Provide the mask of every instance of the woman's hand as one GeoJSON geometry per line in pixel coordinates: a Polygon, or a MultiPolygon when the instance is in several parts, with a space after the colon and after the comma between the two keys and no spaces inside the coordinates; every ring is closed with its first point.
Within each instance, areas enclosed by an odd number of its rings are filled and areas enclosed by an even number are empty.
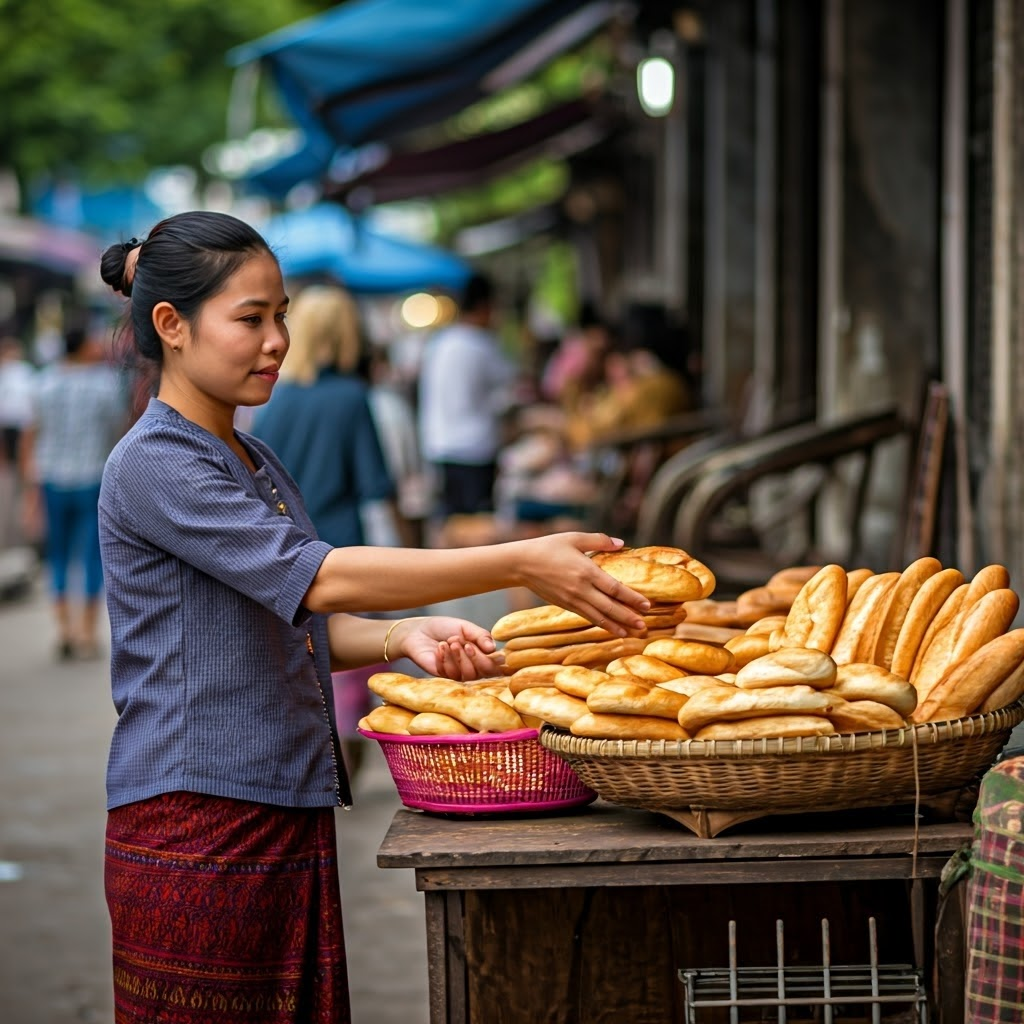
{"type": "Polygon", "coordinates": [[[516,542],[509,546],[516,547],[523,585],[535,593],[544,601],[578,613],[593,623],[620,637],[641,633],[645,626],[640,614],[650,609],[650,603],[645,597],[616,580],[585,555],[591,551],[614,551],[622,547],[623,541],[600,534],[567,532],[516,542]]]}
{"type": "Polygon", "coordinates": [[[444,616],[432,616],[405,620],[394,628],[389,646],[394,655],[407,657],[431,675],[458,680],[471,680],[502,675],[502,665],[493,639],[487,630],[467,620],[444,616]]]}

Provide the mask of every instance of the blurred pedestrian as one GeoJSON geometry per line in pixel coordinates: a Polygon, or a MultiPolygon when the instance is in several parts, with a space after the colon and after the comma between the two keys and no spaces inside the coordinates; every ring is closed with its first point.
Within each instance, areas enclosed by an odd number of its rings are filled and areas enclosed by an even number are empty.
{"type": "Polygon", "coordinates": [[[503,420],[511,406],[516,370],[504,355],[494,329],[494,287],[489,277],[475,273],[468,281],[462,294],[458,320],[438,331],[428,342],[423,357],[419,387],[419,417],[421,444],[425,460],[434,466],[438,477],[440,514],[442,518],[494,511],[494,487],[498,453],[501,446],[503,420]]]}
{"type": "Polygon", "coordinates": [[[0,337],[0,464],[13,468],[17,466],[20,437],[31,416],[32,400],[36,370],[34,366],[26,357],[20,341],[14,336],[0,337]]]}
{"type": "MultiPolygon", "coordinates": [[[[334,285],[311,285],[300,291],[289,310],[290,354],[271,399],[253,414],[252,433],[274,449],[300,490],[319,539],[339,548],[365,544],[367,525],[381,541],[380,521],[389,525],[388,542],[397,546],[394,499],[395,487],[387,467],[369,402],[369,385],[355,373],[365,346],[356,303],[344,288],[334,285]]],[[[335,703],[345,762],[353,782],[363,760],[363,741],[357,731],[357,723],[370,709],[372,695],[365,684],[377,665],[334,673],[335,703]]]]}
{"type": "Polygon", "coordinates": [[[20,465],[29,503],[42,514],[45,527],[45,556],[48,564],[58,638],[56,650],[58,660],[99,656],[98,624],[103,578],[99,544],[97,504],[105,461],[127,423],[127,400],[118,372],[111,366],[103,327],[73,321],[64,331],[64,356],[40,370],[33,397],[31,418],[21,437],[20,465]],[[81,604],[77,613],[71,596],[74,574],[80,575],[81,604]]]}
{"type": "Polygon", "coordinates": [[[333,808],[352,802],[334,728],[330,670],[407,657],[428,674],[468,680],[497,673],[494,641],[484,629],[465,620],[433,616],[379,622],[353,613],[404,609],[520,584],[620,635],[640,632],[648,602],[604,573],[585,553],[621,546],[603,534],[563,534],[483,548],[436,550],[333,546],[318,539],[300,493],[281,461],[264,442],[233,427],[237,405],[259,406],[270,399],[289,345],[284,285],[276,258],[254,229],[223,213],[179,213],[157,225],[145,241],[112,246],[102,256],[103,280],[131,298],[128,312],[136,346],[161,367],[158,393],[107,461],[100,498],[102,545],[112,637],[111,681],[118,716],[108,764],[105,884],[113,939],[115,1024],[173,1019],[178,1024],[346,1024],[350,1017],[333,808]]]}

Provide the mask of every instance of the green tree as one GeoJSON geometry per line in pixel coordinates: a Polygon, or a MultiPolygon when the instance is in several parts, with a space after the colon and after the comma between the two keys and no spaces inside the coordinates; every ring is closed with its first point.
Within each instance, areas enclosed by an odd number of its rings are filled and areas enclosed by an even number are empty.
{"type": "MultiPolygon", "coordinates": [[[[15,172],[24,194],[31,183],[61,174],[96,183],[138,180],[157,165],[186,164],[199,170],[202,153],[210,144],[223,139],[233,70],[224,63],[228,49],[334,5],[324,0],[87,0],[0,0],[3,52],[0,62],[0,165],[15,172]]],[[[259,111],[262,123],[274,119],[272,90],[262,90],[271,108],[259,111]]]]}

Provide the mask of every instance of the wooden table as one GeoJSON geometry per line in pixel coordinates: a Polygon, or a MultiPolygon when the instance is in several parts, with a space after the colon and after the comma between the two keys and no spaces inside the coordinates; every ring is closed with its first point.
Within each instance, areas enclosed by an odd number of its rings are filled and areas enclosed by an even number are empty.
{"type": "Polygon", "coordinates": [[[708,840],[696,837],[665,817],[598,802],[574,814],[542,818],[447,819],[404,809],[397,811],[377,856],[380,868],[414,868],[417,888],[425,894],[432,1024],[474,1021],[480,1024],[612,1024],[664,1024],[683,1020],[683,988],[677,976],[680,968],[727,967],[727,922],[736,920],[740,966],[775,964],[775,921],[785,920],[787,958],[800,965],[821,964],[821,918],[830,918],[833,964],[868,963],[868,917],[877,918],[880,963],[914,964],[939,977],[931,996],[943,1009],[941,1020],[954,1020],[956,993],[962,993],[961,928],[955,919],[935,946],[931,940],[937,913],[937,878],[952,854],[972,837],[969,824],[923,824],[916,834],[908,816],[878,813],[774,819],[708,840]]]}

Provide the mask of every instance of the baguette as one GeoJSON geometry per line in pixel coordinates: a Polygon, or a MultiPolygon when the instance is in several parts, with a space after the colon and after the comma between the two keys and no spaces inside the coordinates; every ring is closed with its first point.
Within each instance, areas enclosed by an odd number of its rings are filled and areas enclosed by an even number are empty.
{"type": "Polygon", "coordinates": [[[584,700],[569,695],[554,687],[536,687],[520,692],[515,699],[515,710],[523,716],[537,718],[559,728],[568,729],[579,716],[587,711],[587,706],[584,700]]]}
{"type": "Polygon", "coordinates": [[[838,564],[829,564],[824,566],[804,584],[792,603],[783,628],[783,647],[810,648],[827,653],[831,651],[846,611],[846,599],[848,580],[846,571],[838,564]]]}
{"type": "Polygon", "coordinates": [[[933,688],[926,700],[915,711],[913,718],[916,722],[953,720],[965,717],[976,712],[1001,685],[1018,670],[1024,660],[1024,629],[1015,629],[991,640],[962,661],[954,665],[933,688]]]}
{"type": "Polygon", "coordinates": [[[369,688],[388,702],[419,712],[434,712],[451,715],[478,732],[503,732],[523,729],[523,723],[516,711],[497,698],[486,694],[475,693],[468,687],[450,680],[437,678],[417,678],[393,672],[373,674],[368,681],[369,688]]]}
{"type": "Polygon", "coordinates": [[[986,594],[994,590],[1010,588],[1010,579],[1008,570],[1002,564],[994,563],[985,566],[976,573],[970,582],[968,591],[964,600],[964,607],[971,607],[986,594]]]}
{"type": "Polygon", "coordinates": [[[763,616],[789,612],[799,589],[775,589],[766,585],[746,590],[737,596],[736,601],[738,615],[743,618],[754,617],[755,621],[763,616]]]}
{"type": "Polygon", "coordinates": [[[962,574],[957,568],[941,569],[926,580],[914,596],[903,622],[893,652],[890,668],[893,673],[905,679],[910,679],[915,658],[930,624],[952,592],[965,581],[962,574]]]}
{"type": "Polygon", "coordinates": [[[460,720],[450,715],[431,712],[423,712],[413,716],[408,725],[409,735],[449,735],[468,734],[474,732],[460,720]]]}
{"type": "MultiPolygon", "coordinates": [[[[701,597],[708,597],[715,589],[716,579],[713,573],[705,564],[682,549],[668,546],[650,545],[627,550],[629,555],[650,561],[679,566],[692,574],[700,581],[702,590],[701,597]]],[[[610,554],[623,554],[622,550],[610,554]]]]}
{"type": "Polygon", "coordinates": [[[788,566],[777,571],[770,576],[766,585],[771,587],[781,583],[800,587],[814,576],[823,567],[820,565],[788,566]]]}
{"type": "Polygon", "coordinates": [[[678,678],[683,674],[682,670],[658,658],[640,654],[621,658],[609,663],[606,670],[609,675],[630,675],[656,682],[664,681],[678,678]]]}
{"type": "Polygon", "coordinates": [[[983,645],[1006,632],[1018,610],[1019,600],[1014,591],[1006,589],[984,591],[973,605],[968,605],[969,590],[957,615],[932,641],[919,669],[912,679],[918,693],[919,702],[924,702],[952,668],[961,663],[983,645]]]}
{"type": "Polygon", "coordinates": [[[567,650],[561,660],[564,665],[594,665],[599,663],[605,665],[610,661],[631,655],[642,654],[648,642],[646,638],[625,637],[607,641],[576,645],[567,650]]]}
{"type": "Polygon", "coordinates": [[[838,733],[849,733],[870,732],[903,727],[906,723],[899,713],[887,705],[868,699],[849,701],[837,697],[827,717],[838,733]]]}
{"type": "Polygon", "coordinates": [[[677,718],[680,725],[692,734],[712,722],[742,719],[782,714],[803,714],[825,716],[835,701],[807,685],[784,685],[751,690],[736,688],[727,691],[717,688],[709,688],[694,693],[680,709],[677,718]]]}
{"type": "Polygon", "coordinates": [[[952,643],[955,620],[963,607],[964,601],[970,585],[965,582],[954,589],[935,615],[925,632],[916,654],[909,678],[915,684],[933,645],[938,637],[942,637],[944,643],[952,643]]]}
{"type": "Polygon", "coordinates": [[[744,631],[744,635],[751,636],[763,635],[770,637],[773,632],[778,629],[784,629],[787,617],[787,614],[773,614],[762,617],[753,623],[744,631]]]}
{"type": "Polygon", "coordinates": [[[683,606],[685,611],[685,619],[686,623],[731,627],[739,627],[739,614],[735,600],[728,601],[709,598],[686,601],[683,606]]]}
{"type": "Polygon", "coordinates": [[[1024,661],[988,696],[978,710],[982,713],[989,713],[1009,706],[1017,702],[1024,694],[1024,661]]]}
{"type": "Polygon", "coordinates": [[[675,723],[680,709],[689,699],[684,695],[662,688],[618,680],[612,679],[596,687],[586,700],[588,711],[598,713],[629,714],[665,718],[675,723]]]}
{"type": "Polygon", "coordinates": [[[697,675],[692,675],[654,684],[657,686],[685,696],[690,697],[702,690],[711,688],[716,689],[735,690],[735,685],[717,676],[697,675]]]}
{"type": "Polygon", "coordinates": [[[555,675],[564,667],[560,664],[531,666],[517,670],[508,678],[508,685],[513,697],[523,690],[528,688],[542,686],[553,686],[555,675]]]}
{"type": "Polygon", "coordinates": [[[875,575],[874,571],[868,568],[858,568],[847,573],[847,597],[846,602],[848,607],[862,584],[875,575]]]}
{"type": "Polygon", "coordinates": [[[652,601],[683,602],[703,597],[703,585],[695,575],[681,566],[634,557],[616,551],[600,561],[600,568],[615,579],[652,601]]]}
{"type": "Polygon", "coordinates": [[[725,643],[725,648],[732,653],[734,660],[733,667],[737,670],[754,660],[769,653],[770,637],[765,634],[742,635],[725,643]]]}
{"type": "Polygon", "coordinates": [[[942,564],[935,557],[925,556],[914,561],[903,570],[893,589],[884,617],[880,622],[873,652],[865,659],[886,669],[891,668],[896,646],[901,629],[914,599],[926,581],[942,570],[942,564]]]}
{"type": "Polygon", "coordinates": [[[505,658],[505,664],[513,673],[523,668],[550,665],[562,664],[568,655],[588,645],[569,645],[558,647],[525,648],[507,651],[505,658]]]}
{"type": "Polygon", "coordinates": [[[358,722],[357,727],[365,731],[398,735],[409,735],[408,725],[411,720],[416,717],[417,712],[397,705],[385,704],[374,708],[358,722]]]}
{"type": "Polygon", "coordinates": [[[601,683],[607,681],[611,678],[606,672],[582,666],[565,666],[553,677],[553,685],[566,694],[584,700],[601,683]]]}
{"type": "Polygon", "coordinates": [[[736,672],[736,686],[746,690],[793,685],[805,685],[815,689],[826,689],[832,686],[836,678],[837,667],[829,655],[815,649],[798,647],[784,647],[749,662],[736,672]]]}
{"type": "Polygon", "coordinates": [[[587,628],[560,631],[543,634],[513,636],[505,642],[504,651],[509,652],[530,648],[562,647],[573,644],[613,639],[615,635],[602,627],[592,626],[587,628]]]}
{"type": "Polygon", "coordinates": [[[868,660],[857,656],[861,644],[868,637],[867,644],[872,644],[877,630],[877,624],[884,615],[885,602],[900,574],[896,572],[874,574],[861,584],[848,606],[830,653],[837,664],[868,660]]]}
{"type": "Polygon", "coordinates": [[[883,704],[893,709],[902,719],[909,718],[917,706],[919,698],[916,688],[912,684],[881,667],[870,663],[850,663],[837,668],[835,681],[825,692],[830,695],[836,695],[850,702],[870,701],[883,704]]]}
{"type": "Polygon", "coordinates": [[[574,735],[586,738],[640,740],[689,740],[689,734],[675,722],[663,718],[651,716],[587,712],[575,720],[569,729],[574,735]]]}
{"type": "Polygon", "coordinates": [[[832,734],[836,731],[830,720],[821,716],[793,714],[778,714],[760,717],[730,721],[713,722],[703,727],[695,734],[694,739],[705,741],[800,737],[832,734]]]}
{"type": "Polygon", "coordinates": [[[643,649],[645,655],[662,660],[685,671],[700,674],[714,675],[731,669],[734,663],[734,656],[726,648],[697,641],[686,641],[673,638],[661,638],[647,643],[643,649]]]}
{"type": "Polygon", "coordinates": [[[587,619],[580,615],[554,605],[545,605],[537,607],[522,609],[508,613],[497,620],[490,631],[493,638],[499,641],[506,641],[518,636],[545,634],[591,626],[587,619]]]}

